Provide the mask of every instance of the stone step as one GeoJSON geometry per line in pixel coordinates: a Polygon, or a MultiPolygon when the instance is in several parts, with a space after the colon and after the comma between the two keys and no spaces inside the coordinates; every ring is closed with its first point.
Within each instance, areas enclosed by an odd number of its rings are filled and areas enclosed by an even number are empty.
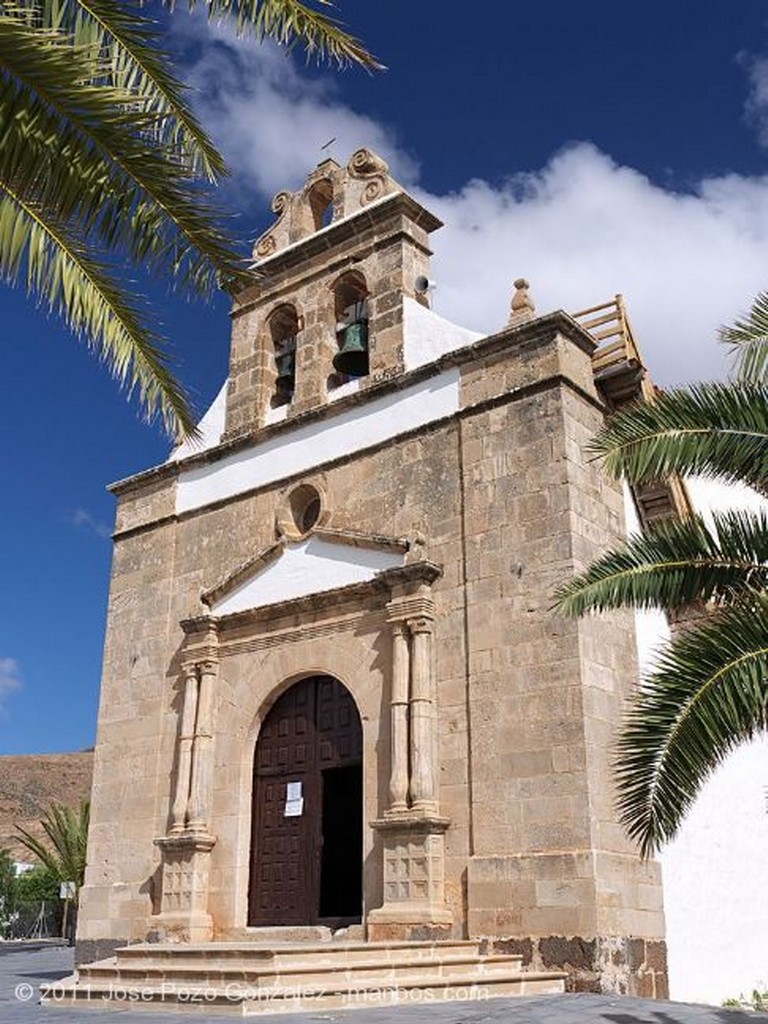
{"type": "Polygon", "coordinates": [[[43,1002],[49,1006],[89,1006],[93,1008],[167,1009],[172,1010],[188,1009],[206,1012],[227,1012],[243,1016],[335,1009],[371,1008],[377,1006],[399,1006],[438,1002],[480,1001],[501,996],[556,994],[564,990],[564,973],[558,972],[520,971],[516,962],[507,971],[479,974],[476,967],[448,977],[431,970],[421,972],[420,977],[394,982],[372,978],[365,981],[341,979],[329,974],[324,983],[289,986],[282,984],[255,987],[244,981],[221,986],[180,981],[174,976],[148,984],[121,983],[119,979],[81,980],[75,976],[42,988],[43,1002]]]}
{"type": "Polygon", "coordinates": [[[408,962],[414,959],[431,960],[437,957],[478,954],[479,943],[471,940],[443,940],[427,943],[412,942],[296,943],[257,944],[251,943],[159,944],[135,944],[116,950],[116,959],[119,964],[138,963],[154,963],[193,964],[203,962],[217,966],[229,962],[254,964],[268,962],[270,966],[284,968],[310,959],[325,964],[345,964],[374,959],[382,963],[408,962]]]}
{"type": "Polygon", "coordinates": [[[168,961],[153,962],[122,962],[114,958],[81,967],[78,978],[85,983],[114,979],[127,985],[153,984],[169,974],[187,983],[203,986],[225,985],[235,981],[243,981],[267,988],[276,985],[293,986],[325,981],[330,978],[362,982],[371,980],[395,983],[421,977],[427,965],[434,974],[444,978],[475,971],[481,977],[520,969],[523,957],[500,955],[479,957],[475,954],[441,956],[428,960],[423,957],[415,957],[389,964],[373,957],[366,960],[355,960],[346,964],[324,962],[318,957],[278,968],[268,961],[235,961],[220,963],[185,962],[178,957],[170,968],[168,961]]]}

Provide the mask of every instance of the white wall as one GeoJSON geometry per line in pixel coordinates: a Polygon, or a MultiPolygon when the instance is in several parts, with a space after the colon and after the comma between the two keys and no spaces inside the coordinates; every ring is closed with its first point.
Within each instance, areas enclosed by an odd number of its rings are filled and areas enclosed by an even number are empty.
{"type": "MultiPolygon", "coordinates": [[[[768,740],[762,738],[737,749],[706,783],[676,837],[661,853],[669,964],[671,997],[676,1000],[720,1004],[726,999],[768,988],[768,740]]],[[[695,506],[702,514],[731,507],[758,508],[765,500],[747,488],[729,486],[709,481],[691,480],[688,488],[695,506]]],[[[644,671],[652,664],[654,648],[669,634],[664,617],[657,613],[643,613],[636,616],[639,657],[644,671]]],[[[627,510],[630,531],[639,528],[633,506],[627,510]]]]}
{"type": "Polygon", "coordinates": [[[212,612],[217,615],[224,615],[371,580],[378,572],[403,565],[404,554],[329,542],[312,536],[308,540],[288,546],[278,559],[245,581],[212,606],[212,612]]]}
{"type": "Polygon", "coordinates": [[[409,431],[457,412],[459,407],[459,370],[451,367],[435,376],[404,389],[378,397],[322,421],[301,426],[256,444],[242,451],[211,463],[180,469],[175,510],[180,514],[301,472],[308,472],[327,461],[361,451],[409,431]]]}

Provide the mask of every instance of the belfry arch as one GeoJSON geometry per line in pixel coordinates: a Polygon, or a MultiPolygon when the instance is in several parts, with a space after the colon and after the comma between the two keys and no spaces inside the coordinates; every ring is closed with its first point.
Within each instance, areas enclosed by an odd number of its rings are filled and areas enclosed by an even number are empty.
{"type": "Polygon", "coordinates": [[[361,719],[352,695],[338,679],[328,675],[313,675],[295,682],[280,696],[264,718],[254,750],[248,924],[252,926],[325,924],[335,927],[360,922],[362,913],[363,783],[363,741],[361,719]]]}

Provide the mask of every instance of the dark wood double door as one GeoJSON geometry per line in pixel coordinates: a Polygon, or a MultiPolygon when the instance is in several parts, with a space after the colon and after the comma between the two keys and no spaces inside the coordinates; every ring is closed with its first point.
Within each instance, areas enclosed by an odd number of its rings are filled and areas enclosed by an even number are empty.
{"type": "Polygon", "coordinates": [[[314,676],[294,684],[278,699],[263,723],[256,746],[254,764],[249,926],[329,924],[335,926],[360,921],[362,910],[362,837],[363,831],[362,730],[358,711],[347,689],[332,676],[314,676]]]}

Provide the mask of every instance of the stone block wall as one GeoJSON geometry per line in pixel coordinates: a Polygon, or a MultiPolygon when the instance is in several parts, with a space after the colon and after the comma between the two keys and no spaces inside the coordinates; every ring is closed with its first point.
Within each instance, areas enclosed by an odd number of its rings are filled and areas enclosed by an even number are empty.
{"type": "MultiPolygon", "coordinates": [[[[657,867],[639,861],[614,819],[608,755],[621,704],[637,676],[632,623],[619,617],[598,623],[562,621],[550,610],[555,586],[623,533],[621,493],[584,454],[585,443],[602,422],[603,410],[592,381],[590,341],[562,316],[543,318],[480,343],[422,373],[437,373],[450,361],[461,368],[461,404],[455,415],[311,470],[325,495],[328,528],[396,537],[423,535],[423,556],[443,569],[434,586],[434,673],[438,711],[439,812],[451,821],[445,833],[445,887],[455,935],[483,936],[495,948],[525,948],[534,964],[569,966],[575,986],[662,994],[661,905],[657,867]]],[[[296,479],[285,479],[180,515],[173,512],[178,463],[126,484],[120,498],[94,785],[93,852],[83,899],[80,936],[84,951],[145,937],[157,907],[159,854],[152,840],[167,831],[175,778],[184,619],[201,614],[200,595],[275,541],[276,512],[296,479]]],[[[347,609],[282,611],[264,634],[229,629],[222,649],[216,695],[216,732],[209,909],[217,938],[234,937],[244,928],[247,899],[252,758],[259,722],[284,685],[306,673],[334,673],[351,691],[362,714],[365,744],[365,816],[371,822],[387,809],[390,648],[381,602],[370,597],[347,609]]],[[[381,901],[381,841],[368,829],[365,840],[365,905],[368,910],[381,901]]],[[[244,327],[249,313],[236,322],[233,352],[252,335],[244,327]]],[[[385,373],[367,387],[397,389],[407,377],[387,382],[385,373]]],[[[393,259],[392,289],[406,271],[393,259]]],[[[290,420],[269,430],[273,438],[291,430],[290,420]]],[[[255,410],[254,390],[238,409],[255,410]]]]}

